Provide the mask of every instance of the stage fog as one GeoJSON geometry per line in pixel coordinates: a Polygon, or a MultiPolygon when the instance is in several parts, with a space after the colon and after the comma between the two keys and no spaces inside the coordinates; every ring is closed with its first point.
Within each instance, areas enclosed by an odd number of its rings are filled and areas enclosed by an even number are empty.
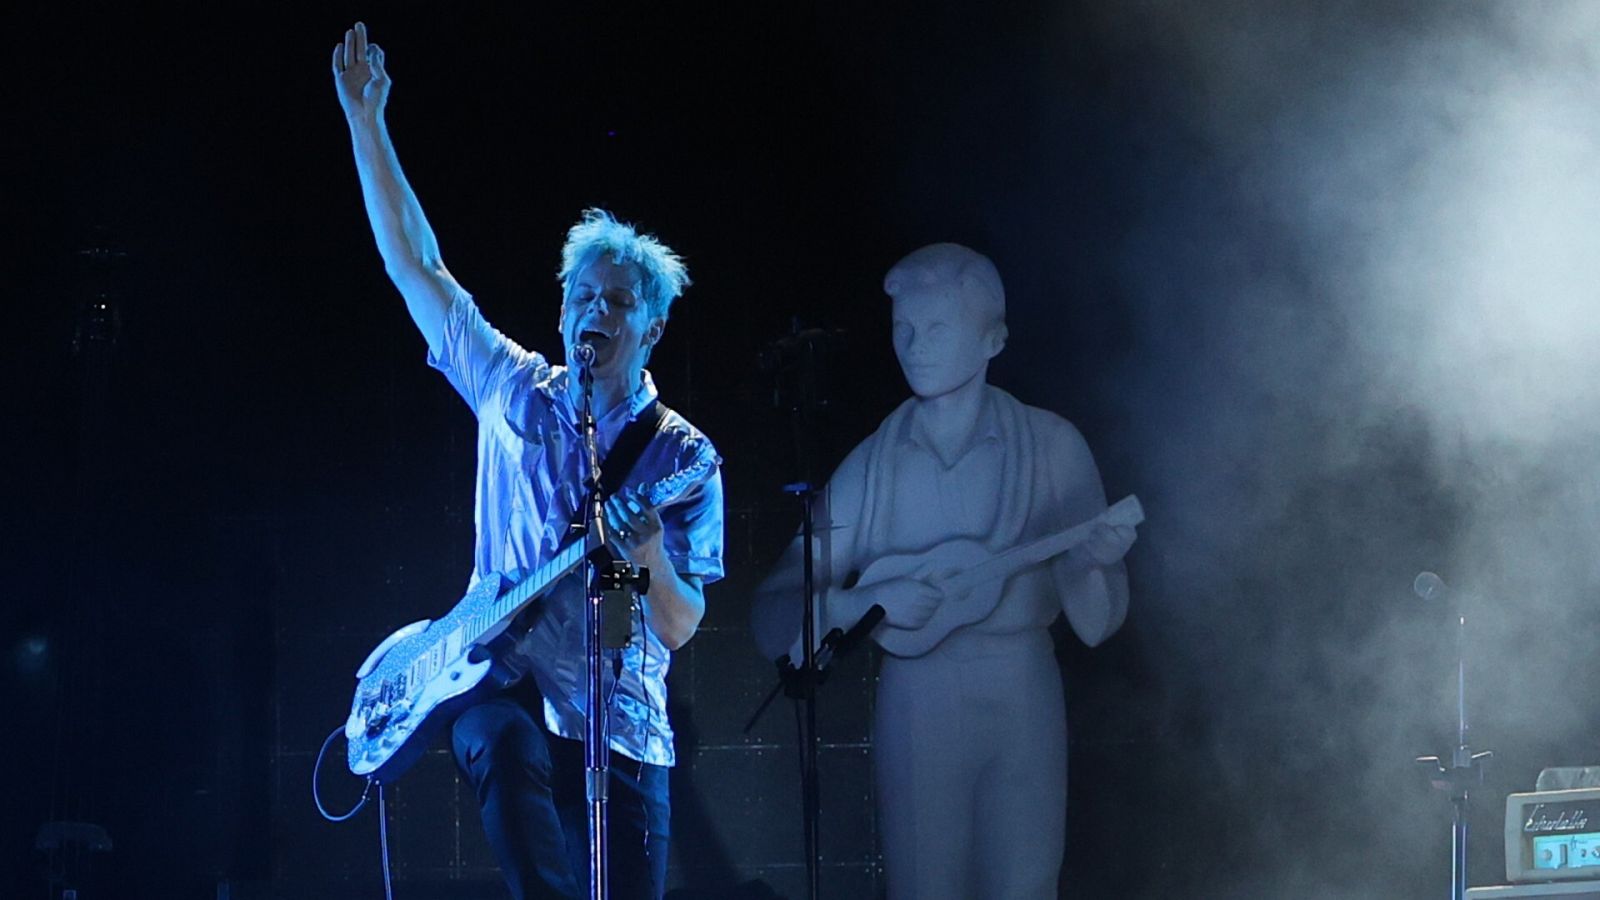
{"type": "MultiPolygon", "coordinates": [[[[33,846],[45,822],[93,821],[111,835],[79,897],[383,896],[376,810],[337,826],[318,817],[309,792],[316,749],[349,712],[354,670],[382,635],[455,602],[474,563],[474,417],[436,371],[375,248],[326,51],[358,15],[382,42],[394,84],[387,125],[454,272],[496,328],[559,362],[559,247],[582,209],[601,206],[670,242],[694,275],[647,364],[663,398],[714,440],[725,488],[725,579],[706,588],[704,622],[673,658],[668,709],[676,736],[668,897],[806,896],[796,715],[785,700],[744,728],[778,674],[750,631],[752,598],[798,528],[799,448],[819,482],[911,392],[896,359],[884,274],[915,248],[952,241],[988,256],[1004,283],[1006,336],[989,383],[1073,423],[1094,455],[1108,500],[1137,494],[1146,517],[1127,556],[1127,623],[1095,648],[1060,621],[1050,631],[1069,727],[1063,897],[1441,897],[1449,883],[1451,807],[1413,757],[1451,752],[1457,740],[1456,628],[1463,616],[1471,749],[1495,751],[1471,804],[1470,883],[1504,882],[1504,800],[1549,767],[1600,764],[1600,731],[1585,693],[1599,680],[1600,506],[1600,6],[1480,2],[1290,4],[1143,2],[877,4],[861,9],[276,10],[242,32],[172,14],[11,11],[7,31],[18,35],[5,264],[16,319],[8,379],[3,690],[18,718],[3,764],[13,789],[0,822],[5,897],[61,896],[60,861],[33,846]],[[795,438],[794,332],[818,343],[822,376],[795,438]],[[1426,598],[1412,589],[1423,571],[1442,579],[1426,598]]],[[[877,898],[886,884],[872,768],[878,649],[845,658],[819,691],[822,896],[877,898]]],[[[504,897],[471,789],[440,744],[387,797],[397,896],[504,897]]],[[[322,778],[329,803],[348,806],[361,786],[337,765],[322,778]]]]}

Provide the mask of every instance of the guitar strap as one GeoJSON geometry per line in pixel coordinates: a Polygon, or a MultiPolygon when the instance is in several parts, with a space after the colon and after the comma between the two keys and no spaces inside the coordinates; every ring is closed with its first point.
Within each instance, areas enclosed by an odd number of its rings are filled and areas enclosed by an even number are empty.
{"type": "Polygon", "coordinates": [[[623,485],[642,455],[645,449],[658,431],[665,414],[665,408],[657,398],[624,426],[617,439],[601,464],[601,492],[603,497],[613,496],[623,485]]]}

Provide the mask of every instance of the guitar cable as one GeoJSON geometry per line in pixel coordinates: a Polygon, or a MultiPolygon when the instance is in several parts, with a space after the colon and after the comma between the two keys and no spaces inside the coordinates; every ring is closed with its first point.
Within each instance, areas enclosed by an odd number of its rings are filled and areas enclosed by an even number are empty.
{"type": "MultiPolygon", "coordinates": [[[[332,730],[323,743],[314,764],[311,787],[313,799],[320,814],[327,820],[335,823],[347,821],[359,812],[369,802],[369,794],[377,779],[368,777],[361,795],[354,807],[342,814],[336,815],[329,812],[320,798],[319,781],[321,766],[327,750],[337,736],[345,729],[342,725],[332,730]]],[[[380,804],[382,795],[382,788],[379,784],[380,804]]]]}
{"type": "Polygon", "coordinates": [[[387,812],[383,784],[370,775],[366,778],[361,796],[350,810],[338,815],[329,812],[320,797],[319,780],[321,767],[328,748],[343,730],[343,726],[338,726],[325,739],[316,757],[312,775],[312,796],[318,811],[328,821],[337,823],[349,820],[367,805],[373,786],[377,787],[378,810],[380,819],[380,847],[386,900],[393,900],[392,876],[387,827],[387,812]]]}
{"type": "Polygon", "coordinates": [[[393,900],[392,880],[387,829],[387,817],[383,785],[378,783],[378,798],[380,822],[380,843],[386,900],[393,900]]]}

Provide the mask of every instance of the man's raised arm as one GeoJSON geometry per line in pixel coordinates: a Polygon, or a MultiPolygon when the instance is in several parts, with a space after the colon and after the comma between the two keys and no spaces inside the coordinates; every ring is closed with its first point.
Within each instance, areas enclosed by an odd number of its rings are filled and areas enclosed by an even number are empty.
{"type": "Polygon", "coordinates": [[[384,113],[390,86],[381,48],[368,42],[365,24],[357,22],[334,49],[332,65],[338,97],[350,129],[354,154],[369,220],[387,273],[404,298],[410,313],[434,354],[440,353],[446,316],[458,286],[442,261],[436,238],[399,164],[385,122],[384,113]]]}

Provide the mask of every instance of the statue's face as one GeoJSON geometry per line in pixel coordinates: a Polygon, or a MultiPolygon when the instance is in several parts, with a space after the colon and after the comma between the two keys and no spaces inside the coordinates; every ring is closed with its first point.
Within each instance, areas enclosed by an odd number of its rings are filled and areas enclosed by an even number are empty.
{"type": "Polygon", "coordinates": [[[577,273],[572,281],[570,292],[561,305],[560,322],[568,361],[578,343],[589,342],[596,350],[594,370],[597,377],[622,376],[643,366],[650,347],[659,339],[665,321],[652,317],[640,293],[640,273],[634,264],[618,265],[603,255],[577,273]]]}
{"type": "Polygon", "coordinates": [[[919,286],[901,292],[893,301],[893,342],[896,355],[909,386],[918,397],[929,399],[949,393],[976,379],[981,380],[985,375],[988,361],[999,352],[1002,342],[997,333],[1000,323],[984,322],[976,311],[977,304],[966,299],[951,285],[919,286]]]}

